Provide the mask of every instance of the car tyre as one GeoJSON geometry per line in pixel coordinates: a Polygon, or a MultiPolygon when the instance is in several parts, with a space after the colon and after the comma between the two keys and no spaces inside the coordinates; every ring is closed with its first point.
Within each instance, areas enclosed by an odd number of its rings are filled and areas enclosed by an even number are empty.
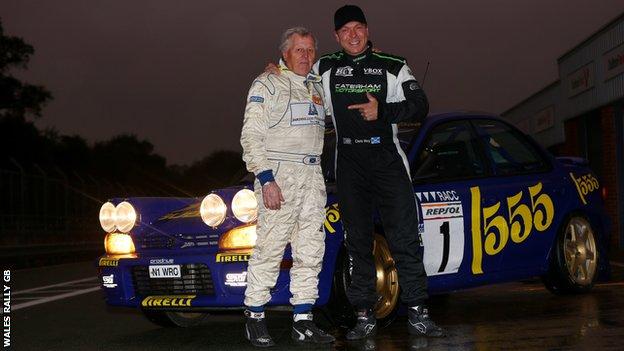
{"type": "Polygon", "coordinates": [[[315,315],[314,320],[324,328],[329,329],[334,326],[348,328],[356,324],[355,313],[347,297],[346,292],[351,280],[349,265],[349,258],[345,247],[342,247],[337,256],[332,284],[332,288],[329,303],[321,307],[314,310],[315,315]]]}
{"type": "Polygon", "coordinates": [[[547,289],[556,294],[575,294],[587,292],[591,290],[597,277],[599,256],[597,248],[596,235],[588,219],[580,214],[576,214],[571,216],[560,230],[557,236],[555,244],[551,254],[549,271],[542,279],[547,289]]]}
{"type": "Polygon", "coordinates": [[[184,328],[196,326],[202,322],[208,317],[208,313],[200,313],[176,312],[162,311],[142,310],[143,313],[147,319],[153,323],[162,327],[180,327],[184,328]]]}
{"type": "MultiPolygon", "coordinates": [[[[386,241],[384,237],[375,233],[374,250],[374,257],[377,274],[376,289],[379,296],[379,300],[374,309],[378,324],[381,327],[388,326],[396,317],[400,305],[399,300],[400,289],[399,287],[397,270],[386,241]]],[[[351,327],[355,325],[355,312],[348,300],[346,292],[351,283],[351,276],[350,261],[345,247],[340,250],[336,263],[331,294],[330,301],[327,305],[317,311],[319,318],[331,321],[334,326],[351,327]]]]}

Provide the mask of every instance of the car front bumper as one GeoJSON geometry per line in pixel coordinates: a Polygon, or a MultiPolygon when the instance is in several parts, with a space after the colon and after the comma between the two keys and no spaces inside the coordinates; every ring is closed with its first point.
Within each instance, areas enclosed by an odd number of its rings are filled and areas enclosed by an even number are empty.
{"type": "MultiPolygon", "coordinates": [[[[242,307],[246,285],[246,275],[249,253],[212,253],[208,254],[163,255],[155,256],[138,255],[135,257],[121,257],[104,255],[98,259],[99,279],[108,305],[113,306],[139,307],[146,309],[173,310],[191,310],[237,308],[242,307]],[[172,278],[150,278],[150,269],[164,265],[180,268],[180,277],[172,278]]],[[[293,260],[284,258],[275,288],[271,291],[272,299],[267,305],[286,305],[290,296],[289,289],[289,270],[293,260]]]]}

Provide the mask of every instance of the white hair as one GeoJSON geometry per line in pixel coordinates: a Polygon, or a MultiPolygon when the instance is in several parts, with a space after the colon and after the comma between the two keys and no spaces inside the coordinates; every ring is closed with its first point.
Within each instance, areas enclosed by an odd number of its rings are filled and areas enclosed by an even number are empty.
{"type": "Polygon", "coordinates": [[[285,52],[289,49],[292,44],[292,40],[291,39],[294,34],[297,34],[304,37],[309,35],[314,41],[315,49],[317,49],[317,41],[313,34],[307,28],[301,27],[292,27],[283,32],[281,37],[281,41],[279,47],[280,52],[285,52]]]}

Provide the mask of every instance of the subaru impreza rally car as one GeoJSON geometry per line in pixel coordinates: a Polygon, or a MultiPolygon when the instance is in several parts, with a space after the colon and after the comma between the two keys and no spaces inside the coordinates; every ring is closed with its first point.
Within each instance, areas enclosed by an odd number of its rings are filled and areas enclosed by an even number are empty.
{"type": "MultiPolygon", "coordinates": [[[[585,160],[577,158],[554,158],[529,137],[496,116],[462,112],[429,116],[420,124],[398,125],[396,142],[406,155],[413,181],[413,192],[418,204],[421,240],[430,293],[434,294],[483,285],[541,276],[547,288],[556,293],[589,292],[597,278],[609,273],[607,250],[609,226],[603,205],[605,191],[585,160]]],[[[99,275],[108,305],[138,308],[152,321],[162,326],[189,326],[201,322],[211,310],[243,308],[247,263],[255,243],[257,204],[250,181],[239,186],[214,190],[204,198],[116,198],[104,204],[100,211],[100,222],[105,232],[106,254],[98,259],[99,275]]],[[[327,128],[323,164],[328,193],[325,224],[325,251],[316,307],[332,320],[339,322],[350,315],[345,293],[350,281],[349,259],[343,244],[344,236],[333,178],[335,135],[333,128],[327,128]]],[[[380,220],[376,217],[374,255],[377,268],[377,290],[380,297],[375,309],[377,318],[391,320],[400,306],[397,272],[380,220]]],[[[269,306],[288,305],[291,255],[287,246],[269,306]]]]}

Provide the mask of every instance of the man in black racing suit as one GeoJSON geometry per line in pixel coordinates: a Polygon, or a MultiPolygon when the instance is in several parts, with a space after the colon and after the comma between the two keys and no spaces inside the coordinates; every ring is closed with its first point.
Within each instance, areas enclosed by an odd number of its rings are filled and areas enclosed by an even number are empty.
{"type": "Polygon", "coordinates": [[[373,52],[365,16],[358,6],[346,5],[335,12],[335,35],[343,50],[333,54],[322,56],[314,67],[322,77],[325,95],[330,103],[337,137],[337,159],[336,172],[341,216],[346,230],[346,245],[352,261],[352,281],[347,294],[358,315],[357,325],[347,333],[347,339],[360,339],[376,334],[376,320],[372,311],[378,298],[375,289],[376,275],[373,253],[373,231],[372,212],[375,205],[379,209],[387,241],[397,266],[403,301],[409,305],[409,332],[417,335],[442,336],[444,331],[432,321],[424,304],[427,298],[426,272],[423,266],[421,240],[418,234],[418,215],[406,157],[397,140],[397,123],[404,121],[421,121],[427,114],[429,108],[427,98],[403,58],[389,54],[373,52]]]}

